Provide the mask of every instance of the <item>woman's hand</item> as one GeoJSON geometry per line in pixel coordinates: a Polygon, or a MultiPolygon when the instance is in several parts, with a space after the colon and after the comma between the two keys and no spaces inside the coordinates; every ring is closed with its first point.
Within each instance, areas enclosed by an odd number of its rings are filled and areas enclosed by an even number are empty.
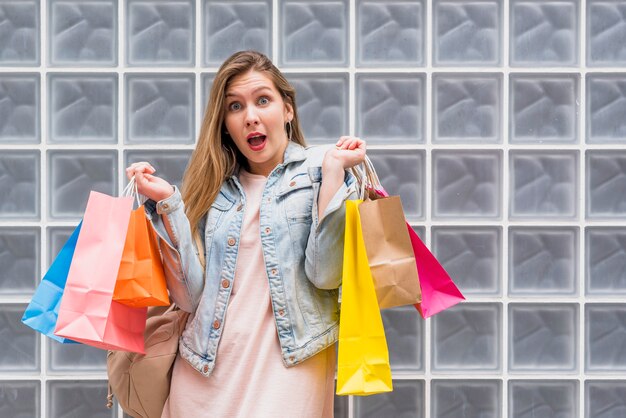
{"type": "Polygon", "coordinates": [[[174,194],[174,189],[172,185],[159,177],[153,175],[156,170],[147,162],[138,162],[132,164],[126,168],[126,174],[129,181],[134,175],[137,185],[138,193],[158,202],[169,197],[174,194]]]}
{"type": "Polygon", "coordinates": [[[342,136],[336,144],[334,149],[330,149],[326,154],[324,160],[323,165],[334,164],[340,165],[343,170],[348,169],[362,163],[364,161],[366,152],[366,142],[360,139],[361,138],[346,136],[342,136]]]}

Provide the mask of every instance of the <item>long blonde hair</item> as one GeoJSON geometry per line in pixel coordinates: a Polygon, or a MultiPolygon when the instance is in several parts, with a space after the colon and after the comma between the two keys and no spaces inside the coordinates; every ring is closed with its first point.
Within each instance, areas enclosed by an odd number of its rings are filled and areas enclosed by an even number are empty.
{"type": "Polygon", "coordinates": [[[300,126],[296,107],[295,90],[269,58],[260,52],[249,50],[238,52],[232,55],[221,65],[214,79],[206,109],[203,118],[197,145],[192,154],[183,178],[182,189],[182,197],[185,204],[187,218],[190,222],[191,232],[198,247],[201,263],[205,266],[201,233],[198,229],[198,223],[208,211],[219,192],[224,181],[233,174],[237,163],[246,166],[247,162],[230,137],[225,134],[225,93],[233,78],[251,71],[262,72],[271,79],[286,104],[290,104],[293,110],[290,136],[292,141],[305,146],[305,141],[300,126]]]}

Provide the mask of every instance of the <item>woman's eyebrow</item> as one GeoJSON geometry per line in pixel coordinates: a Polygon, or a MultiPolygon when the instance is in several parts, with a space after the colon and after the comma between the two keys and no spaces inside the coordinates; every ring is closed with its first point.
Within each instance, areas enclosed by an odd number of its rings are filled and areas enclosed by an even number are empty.
{"type": "MultiPolygon", "coordinates": [[[[261,86],[253,90],[252,93],[253,94],[261,90],[273,90],[269,87],[265,86],[261,86]]],[[[229,92],[227,92],[225,96],[226,97],[230,97],[237,96],[240,94],[229,92]]]]}

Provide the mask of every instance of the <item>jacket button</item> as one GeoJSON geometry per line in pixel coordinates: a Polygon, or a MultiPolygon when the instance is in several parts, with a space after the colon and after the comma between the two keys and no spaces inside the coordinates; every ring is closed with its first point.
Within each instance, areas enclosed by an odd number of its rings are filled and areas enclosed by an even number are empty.
{"type": "Polygon", "coordinates": [[[278,313],[280,316],[284,316],[284,310],[282,309],[281,308],[278,312],[278,313]]]}
{"type": "Polygon", "coordinates": [[[267,200],[268,203],[271,202],[271,197],[268,197],[267,200]]]}
{"type": "Polygon", "coordinates": [[[206,364],[203,368],[203,372],[206,373],[208,373],[209,369],[209,366],[207,365],[206,364]]]}
{"type": "Polygon", "coordinates": [[[295,181],[291,181],[289,184],[290,188],[291,187],[295,186],[296,182],[295,181]]]}
{"type": "Polygon", "coordinates": [[[167,204],[162,204],[162,209],[163,209],[167,210],[169,207],[169,205],[167,204]]]}
{"type": "Polygon", "coordinates": [[[271,232],[271,228],[267,227],[265,230],[266,234],[272,233],[271,232]]]}
{"type": "Polygon", "coordinates": [[[295,360],[295,357],[294,356],[290,356],[289,360],[292,362],[296,361],[295,360]]]}
{"type": "Polygon", "coordinates": [[[213,323],[213,327],[214,329],[218,329],[220,326],[220,322],[217,320],[216,319],[213,323]]]}
{"type": "Polygon", "coordinates": [[[232,237],[227,240],[229,241],[227,241],[229,246],[234,246],[236,242],[235,238],[232,237]]]}
{"type": "Polygon", "coordinates": [[[241,203],[237,208],[237,209],[235,210],[240,211],[243,209],[243,205],[241,203]]]}
{"type": "Polygon", "coordinates": [[[223,279],[221,283],[221,284],[223,288],[227,288],[231,285],[230,284],[229,280],[225,279],[223,279]]]}
{"type": "Polygon", "coordinates": [[[277,269],[272,269],[271,272],[272,275],[277,275],[277,269]]]}

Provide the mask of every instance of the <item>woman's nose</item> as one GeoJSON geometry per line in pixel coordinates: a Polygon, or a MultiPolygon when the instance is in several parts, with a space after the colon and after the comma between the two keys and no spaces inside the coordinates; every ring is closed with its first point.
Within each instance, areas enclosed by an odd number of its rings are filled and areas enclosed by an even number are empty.
{"type": "Polygon", "coordinates": [[[246,125],[249,126],[253,125],[258,125],[259,123],[259,119],[257,113],[254,108],[254,107],[250,106],[247,108],[246,119],[246,125]]]}

